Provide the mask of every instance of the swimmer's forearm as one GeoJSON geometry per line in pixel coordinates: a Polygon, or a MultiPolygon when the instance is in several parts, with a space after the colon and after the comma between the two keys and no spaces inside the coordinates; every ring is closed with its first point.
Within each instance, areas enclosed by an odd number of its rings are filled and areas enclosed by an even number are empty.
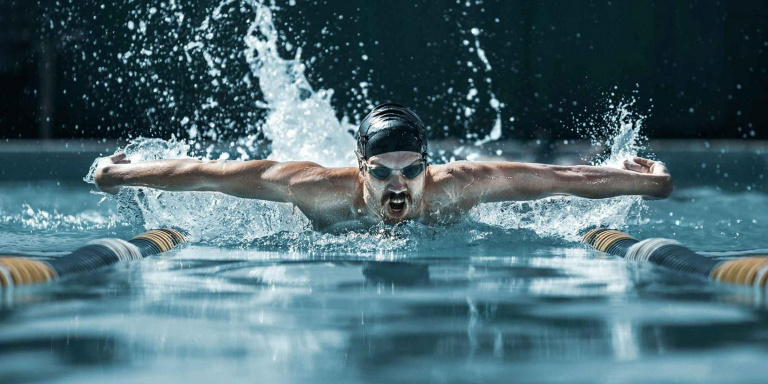
{"type": "Polygon", "coordinates": [[[665,198],[672,192],[672,181],[664,167],[663,174],[653,174],[605,167],[589,166],[562,166],[508,162],[458,162],[450,165],[451,173],[462,186],[464,196],[476,202],[493,202],[536,199],[554,195],[566,194],[589,198],[605,198],[626,195],[640,195],[653,198],[665,198]]]}
{"type": "Polygon", "coordinates": [[[562,192],[586,198],[604,198],[627,195],[640,195],[646,197],[663,199],[671,194],[673,186],[669,175],[644,174],[627,170],[606,167],[588,166],[573,166],[559,172],[564,174],[560,176],[561,180],[562,192]]]}
{"type": "Polygon", "coordinates": [[[103,190],[112,190],[125,186],[139,186],[176,191],[200,190],[204,185],[204,179],[195,169],[197,165],[202,164],[201,160],[191,159],[169,159],[127,164],[111,164],[98,169],[95,175],[95,180],[98,187],[103,190]]]}
{"type": "Polygon", "coordinates": [[[100,168],[96,171],[95,180],[98,187],[104,191],[114,193],[122,186],[140,186],[173,191],[214,191],[240,197],[281,202],[294,202],[316,194],[321,190],[307,192],[299,187],[298,197],[295,190],[297,185],[306,185],[307,181],[318,180],[322,181],[326,179],[323,173],[325,169],[314,163],[306,162],[278,162],[267,160],[235,161],[218,161],[204,162],[194,159],[173,159],[124,164],[111,164],[100,168]]]}

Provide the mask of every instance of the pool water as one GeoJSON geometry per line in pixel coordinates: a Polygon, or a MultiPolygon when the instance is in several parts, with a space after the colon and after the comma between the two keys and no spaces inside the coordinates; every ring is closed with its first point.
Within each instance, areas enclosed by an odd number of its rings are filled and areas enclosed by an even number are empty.
{"type": "MultiPolygon", "coordinates": [[[[374,383],[409,382],[646,383],[654,382],[701,383],[763,382],[768,371],[768,318],[763,297],[746,288],[726,286],[596,252],[570,240],[486,224],[466,223],[444,228],[401,227],[356,234],[278,233],[253,242],[220,244],[202,237],[185,247],[138,262],[124,263],[46,285],[18,289],[0,309],[0,382],[138,382],[157,381],[205,383],[224,378],[229,382],[295,382],[374,383]],[[376,238],[375,244],[398,242],[403,245],[379,252],[332,246],[367,237],[376,238]]],[[[58,257],[93,239],[104,237],[128,238],[144,230],[143,223],[124,219],[116,202],[91,193],[85,183],[43,182],[0,183],[0,251],[44,258],[58,257]]],[[[629,221],[622,229],[638,238],[670,237],[714,258],[768,251],[767,195],[755,192],[726,193],[706,187],[677,190],[669,200],[644,202],[638,220],[629,221]]]]}
{"type": "MultiPolygon", "coordinates": [[[[614,227],[639,238],[670,237],[712,258],[768,253],[765,144],[745,140],[719,147],[707,141],[661,156],[683,187],[668,200],[645,202],[633,197],[596,201],[557,198],[538,202],[488,205],[475,209],[468,221],[448,227],[427,227],[411,224],[338,234],[313,232],[300,214],[286,205],[241,200],[220,195],[127,190],[114,199],[90,193],[92,187],[71,177],[50,181],[23,181],[54,175],[85,175],[87,166],[74,165],[74,157],[87,157],[79,147],[57,149],[59,158],[41,156],[42,149],[0,147],[0,254],[58,258],[95,238],[129,238],[148,229],[178,224],[192,235],[188,246],[136,262],[128,262],[43,285],[17,289],[0,304],[0,383],[55,382],[162,382],[461,383],[471,382],[580,383],[705,383],[765,382],[768,335],[765,297],[746,288],[726,286],[588,250],[578,242],[578,231],[596,224],[614,227]]],[[[104,125],[105,132],[121,132],[128,145],[121,148],[132,161],[172,158],[307,160],[327,166],[354,166],[355,139],[349,134],[380,94],[367,91],[392,86],[372,83],[366,69],[340,74],[360,86],[338,91],[357,94],[352,115],[332,106],[334,92],[310,81],[307,70],[340,59],[355,61],[347,47],[327,47],[324,38],[280,24],[302,10],[254,0],[221,0],[217,6],[167,3],[149,7],[143,2],[126,2],[119,31],[104,30],[108,46],[96,45],[85,69],[106,76],[82,99],[103,107],[99,92],[127,91],[151,122],[151,136],[177,139],[130,139],[140,135],[129,126],[104,125]],[[323,47],[322,57],[307,57],[301,47],[323,47]],[[230,120],[232,110],[243,123],[230,120]]],[[[553,143],[537,143],[533,150],[496,141],[511,134],[515,119],[505,107],[516,102],[497,98],[493,87],[508,87],[508,79],[484,48],[492,37],[462,25],[469,39],[458,42],[466,52],[468,82],[444,83],[429,98],[456,113],[428,123],[474,126],[473,114],[484,104],[495,120],[432,154],[430,164],[460,159],[512,159],[516,147],[527,162],[554,151],[553,143]]],[[[562,125],[595,145],[588,151],[572,150],[571,164],[608,149],[594,164],[615,165],[647,148],[642,138],[644,115],[633,106],[639,91],[613,88],[603,107],[577,102],[585,112],[562,125]]],[[[69,31],[69,20],[96,19],[90,8],[61,5],[58,12],[68,21],[45,19],[49,27],[69,31]]],[[[377,52],[378,41],[365,41],[365,49],[377,52]]],[[[410,99],[409,93],[394,92],[388,97],[410,99]]]]}

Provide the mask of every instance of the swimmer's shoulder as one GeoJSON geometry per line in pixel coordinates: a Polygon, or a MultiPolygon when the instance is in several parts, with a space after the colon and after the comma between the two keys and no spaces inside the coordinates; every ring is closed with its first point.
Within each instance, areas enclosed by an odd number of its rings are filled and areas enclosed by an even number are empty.
{"type": "Polygon", "coordinates": [[[473,169],[473,162],[469,161],[456,161],[447,164],[431,165],[427,168],[427,176],[430,182],[438,186],[447,186],[455,184],[464,184],[474,178],[473,169]]]}
{"type": "MultiPolygon", "coordinates": [[[[297,183],[314,183],[332,180],[338,181],[353,180],[357,178],[357,168],[349,167],[343,167],[337,168],[325,167],[317,163],[309,161],[294,161],[276,162],[272,161],[269,166],[277,173],[282,174],[290,178],[291,181],[297,183]]],[[[257,167],[263,162],[259,160],[240,162],[242,164],[248,164],[257,167]]]]}
{"type": "Polygon", "coordinates": [[[471,162],[461,161],[457,161],[446,164],[430,165],[427,169],[427,182],[425,188],[426,196],[431,207],[435,210],[445,211],[449,207],[461,210],[464,205],[472,205],[474,201],[466,199],[470,194],[471,187],[476,181],[472,171],[471,162]]]}
{"type": "Polygon", "coordinates": [[[291,181],[290,192],[293,202],[313,223],[316,228],[326,228],[335,223],[349,221],[355,218],[356,207],[360,204],[358,200],[362,200],[362,191],[358,169],[350,167],[344,168],[333,168],[323,167],[313,163],[313,165],[307,164],[304,172],[291,181]]]}
{"type": "Polygon", "coordinates": [[[353,167],[335,168],[325,167],[316,163],[308,162],[295,162],[295,166],[300,170],[291,178],[290,187],[293,194],[299,194],[314,201],[332,196],[338,198],[353,194],[358,189],[359,179],[359,173],[358,169],[353,167]]]}
{"type": "Polygon", "coordinates": [[[349,184],[350,186],[358,181],[359,172],[357,168],[351,167],[325,167],[316,163],[308,162],[300,162],[303,170],[297,179],[303,183],[312,184],[337,184],[341,186],[349,184]]]}
{"type": "Polygon", "coordinates": [[[523,174],[534,167],[550,167],[552,166],[506,161],[472,161],[462,160],[453,162],[446,164],[436,165],[428,167],[429,174],[435,182],[454,183],[458,183],[462,184],[478,182],[488,178],[492,178],[498,175],[500,171],[503,171],[505,176],[523,174]]]}
{"type": "Polygon", "coordinates": [[[427,188],[432,204],[441,209],[445,206],[452,205],[459,211],[465,210],[479,203],[483,186],[487,181],[488,169],[494,167],[489,163],[470,161],[456,161],[446,164],[428,166],[428,176],[427,188]]]}

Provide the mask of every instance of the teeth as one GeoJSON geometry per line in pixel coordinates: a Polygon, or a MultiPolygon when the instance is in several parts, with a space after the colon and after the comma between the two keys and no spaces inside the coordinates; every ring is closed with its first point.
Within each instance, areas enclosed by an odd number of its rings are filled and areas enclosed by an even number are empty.
{"type": "Polygon", "coordinates": [[[389,200],[390,204],[397,205],[404,205],[406,202],[406,197],[404,193],[390,193],[389,198],[389,200]]]}

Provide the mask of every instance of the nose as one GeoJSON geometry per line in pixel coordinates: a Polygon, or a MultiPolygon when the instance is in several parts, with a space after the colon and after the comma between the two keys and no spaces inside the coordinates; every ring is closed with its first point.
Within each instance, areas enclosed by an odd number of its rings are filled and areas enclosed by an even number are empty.
{"type": "Polygon", "coordinates": [[[407,191],[407,187],[403,177],[400,175],[397,175],[393,176],[391,181],[387,187],[387,189],[391,192],[398,193],[402,193],[407,191]]]}

